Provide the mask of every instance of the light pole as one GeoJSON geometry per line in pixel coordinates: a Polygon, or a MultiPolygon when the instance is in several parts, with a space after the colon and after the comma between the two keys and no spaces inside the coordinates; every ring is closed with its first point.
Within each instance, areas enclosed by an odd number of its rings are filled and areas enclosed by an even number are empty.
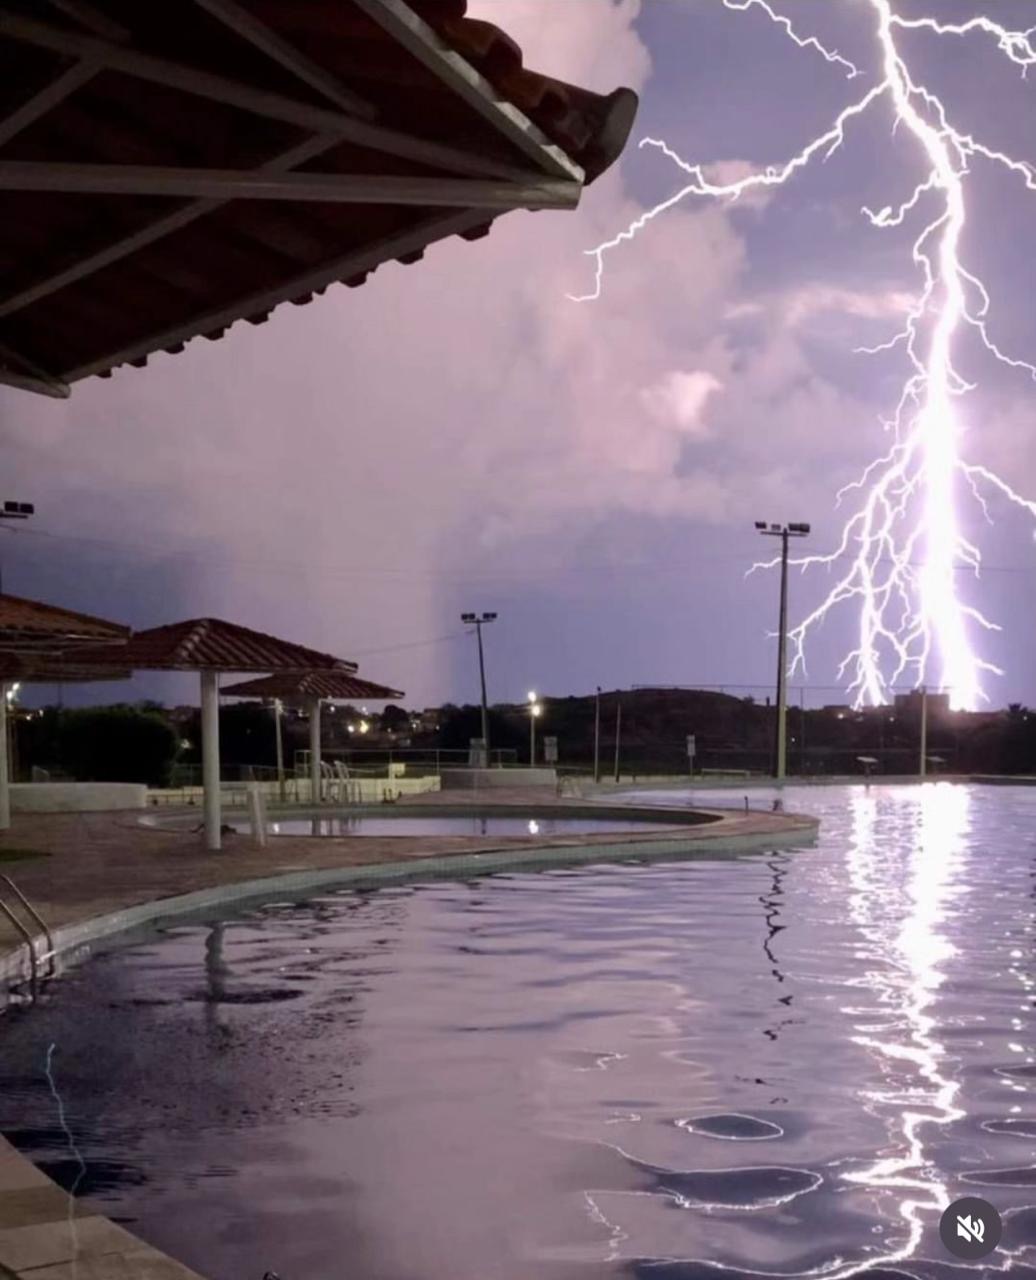
{"type": "Polygon", "coordinates": [[[461,615],[462,623],[475,626],[477,635],[481,694],[481,722],[485,765],[489,765],[490,758],[489,753],[490,749],[488,715],[482,630],[483,625],[495,621],[498,616],[496,612],[484,612],[480,614],[466,613],[461,615]]]}
{"type": "Polygon", "coordinates": [[[621,714],[622,706],[617,694],[616,703],[615,738],[614,769],[614,779],[617,784],[620,780],[620,758],[621,736],[621,714]]]}
{"type": "Polygon", "coordinates": [[[775,780],[782,781],[786,775],[786,731],[787,705],[786,675],[787,611],[789,542],[791,537],[806,537],[810,532],[810,525],[806,523],[790,523],[785,525],[755,521],[755,528],[761,535],[779,537],[781,541],[781,568],[778,643],[777,712],[774,774],[775,780]]]}
{"type": "Polygon", "coordinates": [[[594,784],[600,784],[600,727],[601,705],[601,687],[597,685],[595,699],[594,742],[594,784]]]}
{"type": "MultiPolygon", "coordinates": [[[[7,500],[3,502],[0,512],[0,520],[25,520],[35,514],[34,504],[7,500]]],[[[2,573],[2,567],[0,567],[0,594],[3,594],[2,573]]]]}
{"type": "Polygon", "coordinates": [[[539,702],[535,691],[529,691],[528,700],[530,719],[530,766],[535,766],[535,739],[537,718],[542,714],[542,706],[539,702]]]}
{"type": "Polygon", "coordinates": [[[928,717],[928,698],[926,686],[921,686],[920,693],[921,704],[920,709],[920,740],[919,763],[919,775],[924,778],[927,772],[927,739],[928,717]]]}

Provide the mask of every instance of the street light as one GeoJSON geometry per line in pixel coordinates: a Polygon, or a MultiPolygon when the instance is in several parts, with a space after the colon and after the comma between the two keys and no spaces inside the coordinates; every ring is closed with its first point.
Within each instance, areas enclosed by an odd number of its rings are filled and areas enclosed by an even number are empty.
{"type": "MultiPolygon", "coordinates": [[[[5,500],[0,511],[0,520],[23,520],[27,519],[35,514],[34,504],[14,501],[5,500]]],[[[2,570],[0,570],[0,594],[2,594],[2,570]]]]}
{"type": "Polygon", "coordinates": [[[482,625],[496,621],[498,616],[496,612],[484,612],[480,614],[470,612],[461,614],[461,621],[476,628],[478,648],[481,694],[481,718],[483,745],[483,749],[485,753],[485,764],[489,765],[489,731],[484,658],[482,635],[482,625]]]}
{"type": "Polygon", "coordinates": [[[542,713],[542,705],[540,704],[534,691],[528,692],[528,702],[530,717],[530,766],[535,766],[535,736],[536,720],[542,713]]]}
{"type": "Polygon", "coordinates": [[[788,569],[789,541],[792,537],[800,538],[808,536],[811,530],[809,523],[789,523],[785,525],[756,521],[755,529],[764,536],[772,536],[781,538],[781,571],[778,643],[777,712],[774,776],[777,781],[783,780],[786,774],[786,717],[787,713],[786,666],[788,569]]]}

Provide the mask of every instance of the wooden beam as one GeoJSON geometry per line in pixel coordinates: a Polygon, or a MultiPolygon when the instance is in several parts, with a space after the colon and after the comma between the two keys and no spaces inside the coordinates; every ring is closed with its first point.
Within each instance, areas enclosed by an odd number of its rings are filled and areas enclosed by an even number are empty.
{"type": "Polygon", "coordinates": [[[234,0],[194,0],[198,5],[236,33],[325,97],[340,109],[361,119],[374,120],[378,112],[371,104],[343,86],[336,76],[314,62],[256,18],[234,0]]]}
{"type": "Polygon", "coordinates": [[[409,159],[454,173],[501,177],[510,180],[527,180],[528,172],[518,166],[495,161],[458,149],[352,118],[343,113],[316,106],[219,76],[202,70],[0,11],[0,35],[75,58],[95,60],[106,68],[305,129],[311,133],[330,134],[360,146],[409,159]]]}
{"type": "Polygon", "coordinates": [[[22,130],[44,115],[92,78],[100,68],[99,64],[88,59],[79,61],[64,71],[38,92],[0,121],[0,146],[4,145],[22,130]]]}
{"type": "Polygon", "coordinates": [[[346,204],[376,204],[497,210],[576,207],[582,190],[578,183],[545,179],[523,185],[480,179],[305,173],[261,174],[238,170],[0,160],[0,190],[81,194],[186,197],[206,197],[220,199],[276,200],[346,204]]]}

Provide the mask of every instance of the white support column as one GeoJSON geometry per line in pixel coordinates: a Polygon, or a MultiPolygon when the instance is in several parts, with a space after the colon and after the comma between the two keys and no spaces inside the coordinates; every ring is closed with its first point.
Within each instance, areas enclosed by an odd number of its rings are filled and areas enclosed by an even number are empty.
{"type": "Polygon", "coordinates": [[[218,852],[221,848],[221,805],[220,784],[219,701],[218,673],[214,671],[201,671],[201,708],[204,822],[206,847],[209,851],[218,852]]]}
{"type": "Polygon", "coordinates": [[[286,803],[286,790],[283,748],[282,705],[280,698],[274,698],[274,705],[276,744],[276,757],[278,788],[278,799],[281,804],[286,803]]]}
{"type": "Polygon", "coordinates": [[[0,830],[8,830],[11,824],[9,778],[8,745],[7,684],[0,680],[0,830]]]}
{"type": "Polygon", "coordinates": [[[317,805],[321,802],[322,784],[321,753],[321,700],[312,696],[309,701],[310,761],[312,802],[317,805]]]}

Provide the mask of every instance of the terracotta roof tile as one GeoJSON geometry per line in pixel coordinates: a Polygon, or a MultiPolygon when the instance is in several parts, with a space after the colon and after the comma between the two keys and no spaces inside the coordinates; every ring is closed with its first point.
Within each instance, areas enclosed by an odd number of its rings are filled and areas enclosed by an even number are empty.
{"type": "Polygon", "coordinates": [[[128,627],[89,615],[10,595],[0,595],[0,652],[9,653],[44,652],[55,653],[83,645],[94,645],[104,641],[123,641],[131,634],[128,627]]]}
{"type": "MultiPolygon", "coordinates": [[[[355,671],[356,665],[328,654],[285,641],[252,629],[218,619],[202,618],[136,632],[118,654],[119,663],[135,670],[285,671],[336,670],[347,672],[355,671]]],[[[112,656],[99,648],[78,654],[77,662],[109,664],[112,656]]]]}
{"type": "Polygon", "coordinates": [[[404,693],[345,672],[314,672],[302,675],[277,674],[225,687],[220,691],[224,696],[290,699],[312,697],[329,700],[353,700],[390,701],[404,698],[404,693]]]}

